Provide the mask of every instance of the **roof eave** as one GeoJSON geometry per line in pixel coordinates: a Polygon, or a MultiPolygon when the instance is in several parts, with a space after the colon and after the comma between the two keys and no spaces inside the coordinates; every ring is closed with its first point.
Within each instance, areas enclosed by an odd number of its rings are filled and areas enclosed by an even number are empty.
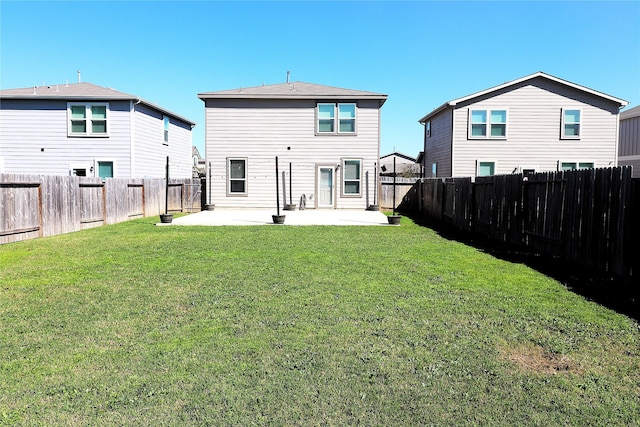
{"type": "Polygon", "coordinates": [[[166,115],[171,116],[190,125],[192,129],[196,124],[196,123],[171,111],[143,99],[133,96],[86,96],[74,95],[70,96],[52,95],[40,95],[36,94],[32,95],[0,95],[0,99],[15,100],[37,100],[60,101],[72,102],[79,101],[97,102],[120,101],[132,101],[135,103],[141,103],[149,107],[159,111],[166,115]]]}
{"type": "Polygon", "coordinates": [[[300,95],[282,94],[244,94],[240,93],[234,94],[212,94],[202,93],[197,95],[200,100],[215,99],[329,99],[352,100],[370,99],[375,100],[386,101],[387,97],[386,95],[342,95],[318,94],[304,94],[300,95]]]}
{"type": "Polygon", "coordinates": [[[452,105],[450,102],[446,102],[439,107],[429,113],[418,120],[418,123],[424,124],[428,119],[434,116],[452,105]]]}
{"type": "Polygon", "coordinates": [[[538,77],[542,77],[547,79],[573,88],[620,104],[621,107],[628,105],[628,101],[623,100],[606,94],[574,83],[542,72],[537,72],[512,81],[506,82],[500,85],[496,86],[459,98],[449,101],[450,105],[454,106],[460,103],[518,84],[538,77]]]}

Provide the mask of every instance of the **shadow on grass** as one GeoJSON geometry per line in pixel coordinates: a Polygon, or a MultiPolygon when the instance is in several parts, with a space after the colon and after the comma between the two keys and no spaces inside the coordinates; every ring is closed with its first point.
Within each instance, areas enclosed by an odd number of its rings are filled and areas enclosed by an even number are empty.
{"type": "Polygon", "coordinates": [[[418,225],[430,228],[445,239],[457,241],[476,248],[497,258],[507,261],[526,265],[560,282],[569,290],[601,305],[628,316],[640,322],[640,283],[629,279],[623,279],[607,276],[584,265],[573,264],[558,258],[525,251],[521,248],[515,249],[509,245],[498,242],[474,233],[462,231],[442,223],[427,218],[417,213],[407,213],[402,214],[409,217],[418,225]]]}

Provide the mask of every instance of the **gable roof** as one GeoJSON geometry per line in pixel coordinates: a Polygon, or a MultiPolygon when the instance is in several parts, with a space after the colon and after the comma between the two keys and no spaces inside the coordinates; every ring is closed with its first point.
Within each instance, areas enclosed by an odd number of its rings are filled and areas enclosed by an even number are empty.
{"type": "Polygon", "coordinates": [[[424,123],[428,118],[449,107],[455,107],[457,104],[513,86],[540,77],[566,86],[618,103],[622,107],[627,105],[628,101],[623,100],[586,87],[559,78],[540,71],[533,74],[486,89],[460,98],[454,99],[445,103],[420,119],[418,123],[424,123]]]}
{"type": "Polygon", "coordinates": [[[416,159],[415,158],[405,154],[398,152],[393,152],[388,154],[387,154],[380,157],[380,160],[384,159],[388,157],[396,156],[396,157],[411,161],[415,163],[416,161],[416,159]]]}
{"type": "Polygon", "coordinates": [[[371,92],[333,87],[301,82],[292,82],[290,83],[285,83],[244,88],[201,93],[197,95],[201,100],[212,99],[337,99],[335,100],[369,99],[380,100],[380,106],[387,100],[387,95],[371,92]]]}
{"type": "Polygon", "coordinates": [[[171,116],[189,124],[193,127],[196,123],[190,120],[143,99],[137,96],[117,91],[113,89],[83,82],[84,83],[66,84],[61,84],[12,89],[0,90],[0,99],[42,100],[88,101],[93,101],[128,100],[146,105],[163,113],[171,116]]]}
{"type": "Polygon", "coordinates": [[[620,120],[633,118],[635,117],[639,117],[640,115],[640,106],[637,106],[630,109],[622,111],[620,114],[620,120]]]}

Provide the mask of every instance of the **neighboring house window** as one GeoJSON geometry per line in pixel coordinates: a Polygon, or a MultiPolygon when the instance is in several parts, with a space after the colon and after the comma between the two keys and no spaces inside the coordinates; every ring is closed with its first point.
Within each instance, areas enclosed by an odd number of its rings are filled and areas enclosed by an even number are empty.
{"type": "Polygon", "coordinates": [[[559,168],[563,171],[579,169],[586,169],[595,167],[593,162],[561,162],[561,168],[559,168]]]}
{"type": "Polygon", "coordinates": [[[581,133],[581,110],[577,109],[562,109],[562,139],[580,139],[581,133]]]}
{"type": "Polygon", "coordinates": [[[114,176],[114,163],[111,161],[97,161],[98,176],[103,179],[109,178],[113,178],[114,176]]]}
{"type": "Polygon", "coordinates": [[[108,117],[109,105],[104,103],[100,104],[88,103],[68,103],[68,136],[108,136],[108,117]]]}
{"type": "Polygon", "coordinates": [[[495,138],[502,139],[506,138],[507,132],[507,110],[470,110],[469,129],[469,138],[473,139],[482,138],[495,138]]]}
{"type": "Polygon", "coordinates": [[[164,140],[163,140],[165,145],[168,145],[169,141],[169,128],[170,122],[169,117],[165,116],[163,116],[164,132],[164,140]]]}
{"type": "Polygon", "coordinates": [[[481,161],[483,162],[478,162],[477,171],[477,176],[491,176],[495,174],[495,162],[489,162],[481,161]]]}
{"type": "Polygon", "coordinates": [[[431,124],[430,120],[426,122],[425,127],[425,133],[427,138],[431,136],[431,124]]]}
{"type": "Polygon", "coordinates": [[[432,171],[430,172],[432,172],[432,176],[435,177],[437,176],[437,163],[432,163],[432,169],[431,167],[432,171]]]}
{"type": "Polygon", "coordinates": [[[228,158],[228,192],[231,195],[247,195],[247,159],[241,158],[228,158]]]}
{"type": "Polygon", "coordinates": [[[362,161],[358,159],[349,159],[343,161],[343,194],[347,196],[359,196],[361,193],[361,183],[362,179],[361,174],[361,165],[362,161]]]}
{"type": "Polygon", "coordinates": [[[317,106],[317,134],[356,134],[356,103],[319,103],[317,106]]]}

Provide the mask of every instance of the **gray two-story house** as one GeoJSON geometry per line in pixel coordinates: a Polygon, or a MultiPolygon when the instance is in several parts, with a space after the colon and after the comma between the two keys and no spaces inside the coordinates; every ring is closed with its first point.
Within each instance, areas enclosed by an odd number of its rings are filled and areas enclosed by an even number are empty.
{"type": "Polygon", "coordinates": [[[419,119],[424,128],[424,168],[426,177],[476,176],[616,166],[618,157],[618,138],[619,112],[628,102],[623,100],[538,71],[527,76],[466,96],[449,101],[419,119]]]}
{"type": "Polygon", "coordinates": [[[374,190],[374,178],[378,168],[380,140],[380,110],[388,96],[382,94],[299,82],[279,84],[202,93],[198,95],[205,105],[205,155],[210,179],[207,197],[209,204],[217,207],[248,207],[253,208],[274,207],[276,203],[275,156],[279,158],[279,170],[285,172],[284,188],[287,194],[287,203],[297,204],[303,199],[307,208],[350,209],[367,208],[367,200],[373,204],[374,190]]]}
{"type": "Polygon", "coordinates": [[[175,178],[188,178],[192,176],[192,129],[196,124],[190,120],[136,96],[88,83],[76,83],[0,90],[0,172],[8,173],[130,178],[161,178],[165,176],[166,158],[170,157],[170,177],[175,178]]]}

